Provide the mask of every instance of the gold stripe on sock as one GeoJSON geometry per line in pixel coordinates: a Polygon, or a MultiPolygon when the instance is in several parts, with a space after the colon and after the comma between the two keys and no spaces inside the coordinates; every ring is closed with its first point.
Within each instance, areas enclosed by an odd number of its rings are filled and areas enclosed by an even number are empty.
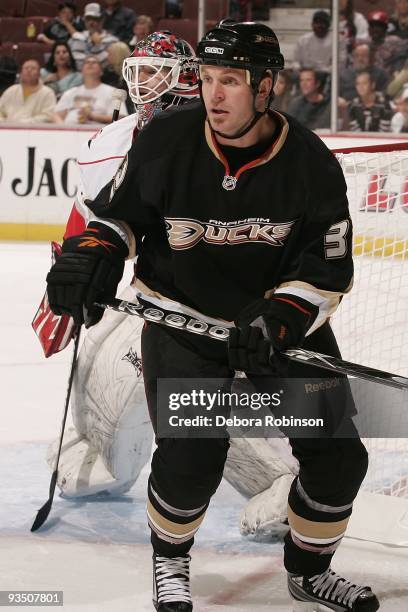
{"type": "Polygon", "coordinates": [[[288,506],[288,517],[289,525],[301,536],[303,535],[310,538],[331,538],[340,537],[346,530],[349,518],[346,518],[340,521],[332,522],[323,522],[311,521],[301,517],[294,513],[292,509],[288,506]]]}
{"type": "Polygon", "coordinates": [[[162,529],[166,532],[170,534],[174,534],[176,536],[181,536],[197,529],[200,525],[204,518],[205,513],[193,521],[183,524],[177,523],[169,520],[162,516],[153,506],[148,499],[147,508],[147,513],[158,527],[162,529]]]}

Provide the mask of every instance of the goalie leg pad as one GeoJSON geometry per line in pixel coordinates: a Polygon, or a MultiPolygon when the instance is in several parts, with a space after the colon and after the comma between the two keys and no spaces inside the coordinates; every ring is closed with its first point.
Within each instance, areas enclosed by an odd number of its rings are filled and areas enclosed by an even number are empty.
{"type": "Polygon", "coordinates": [[[273,483],[283,475],[291,475],[292,477],[298,473],[298,462],[292,455],[286,439],[280,438],[240,438],[236,437],[230,439],[230,447],[226,464],[224,470],[224,476],[231,485],[246,498],[251,498],[270,488],[273,483]]]}
{"type": "Polygon", "coordinates": [[[288,495],[294,478],[294,474],[283,474],[275,480],[270,487],[252,498],[246,505],[241,513],[240,520],[240,531],[242,535],[285,534],[289,529],[287,522],[288,495]]]}
{"type": "MultiPolygon", "coordinates": [[[[92,447],[87,439],[77,433],[74,428],[69,428],[64,435],[64,441],[61,451],[57,483],[61,491],[62,496],[68,498],[74,498],[99,494],[119,495],[127,491],[134,484],[134,480],[126,482],[115,479],[106,468],[98,451],[92,447]]],[[[53,471],[59,442],[57,439],[49,448],[47,454],[47,462],[53,471]]]]}
{"type": "MultiPolygon", "coordinates": [[[[60,464],[70,467],[65,473],[60,469],[59,485],[66,496],[86,496],[102,490],[108,493],[124,492],[132,486],[150,457],[153,438],[153,432],[146,404],[140,356],[140,338],[143,320],[107,310],[101,322],[89,331],[83,343],[79,356],[73,387],[73,395],[71,404],[73,421],[81,443],[63,451],[60,464]],[[89,445],[86,456],[89,479],[78,476],[84,472],[84,443],[89,445]],[[104,483],[102,476],[102,465],[106,470],[104,483]],[[77,460],[75,469],[75,456],[77,460]]],[[[120,297],[131,300],[135,293],[129,286],[120,297]]]]}

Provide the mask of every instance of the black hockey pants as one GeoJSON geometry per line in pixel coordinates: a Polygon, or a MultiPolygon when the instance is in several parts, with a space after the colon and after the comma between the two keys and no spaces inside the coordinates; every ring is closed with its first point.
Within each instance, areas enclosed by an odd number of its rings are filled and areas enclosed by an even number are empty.
{"type": "MultiPolygon", "coordinates": [[[[329,426],[333,432],[340,424],[348,437],[325,437],[319,438],[293,437],[287,432],[294,456],[298,459],[300,468],[289,495],[288,514],[290,529],[285,539],[284,561],[287,571],[310,576],[324,571],[330,564],[331,559],[343,536],[352,508],[352,504],[367,470],[367,452],[355,432],[349,418],[337,419],[341,406],[336,406],[343,395],[336,393],[332,401],[327,393],[323,402],[323,413],[331,402],[335,408],[327,411],[329,426]]],[[[207,507],[221,480],[229,444],[227,438],[158,438],[153,458],[148,488],[148,516],[154,550],[161,555],[171,557],[187,554],[194,541],[194,535],[202,522],[207,507]]],[[[146,392],[152,423],[156,426],[157,378],[227,378],[232,375],[228,368],[227,349],[225,344],[176,330],[168,330],[156,324],[149,323],[145,326],[142,336],[142,358],[146,392]]],[[[329,324],[325,324],[305,340],[304,347],[332,355],[340,354],[329,324]]],[[[332,374],[319,369],[291,362],[288,374],[290,378],[333,378],[332,374]]],[[[257,391],[265,391],[268,387],[268,377],[248,376],[257,391]]]]}

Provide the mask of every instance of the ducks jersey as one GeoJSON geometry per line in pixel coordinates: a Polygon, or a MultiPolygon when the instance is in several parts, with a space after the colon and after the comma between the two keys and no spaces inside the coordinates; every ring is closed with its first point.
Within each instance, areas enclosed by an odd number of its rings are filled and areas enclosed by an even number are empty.
{"type": "Polygon", "coordinates": [[[348,208],[345,180],[338,162],[319,137],[290,117],[271,110],[279,127],[269,148],[259,157],[232,172],[209,126],[201,102],[164,111],[147,126],[133,143],[115,176],[89,205],[94,214],[103,219],[126,221],[136,237],[138,258],[137,269],[138,282],[146,295],[179,302],[209,316],[231,321],[251,301],[280,292],[291,293],[309,301],[319,308],[319,314],[308,334],[320,326],[336,308],[342,295],[350,289],[352,281],[352,228],[348,208]]]}

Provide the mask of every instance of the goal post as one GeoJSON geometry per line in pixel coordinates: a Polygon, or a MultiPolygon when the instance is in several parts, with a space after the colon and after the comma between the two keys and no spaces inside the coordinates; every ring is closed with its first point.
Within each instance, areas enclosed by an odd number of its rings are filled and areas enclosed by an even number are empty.
{"type": "MultiPolygon", "coordinates": [[[[403,375],[408,377],[408,142],[333,150],[342,168],[347,184],[350,209],[354,230],[353,246],[355,273],[353,289],[344,299],[331,321],[344,359],[403,375]]],[[[349,537],[408,547],[408,438],[363,438],[369,454],[370,466],[361,491],[356,500],[348,531],[349,537]]],[[[406,411],[399,411],[396,417],[391,409],[388,417],[408,421],[408,394],[406,411]]],[[[398,423],[393,423],[393,431],[398,430],[398,423]]]]}

